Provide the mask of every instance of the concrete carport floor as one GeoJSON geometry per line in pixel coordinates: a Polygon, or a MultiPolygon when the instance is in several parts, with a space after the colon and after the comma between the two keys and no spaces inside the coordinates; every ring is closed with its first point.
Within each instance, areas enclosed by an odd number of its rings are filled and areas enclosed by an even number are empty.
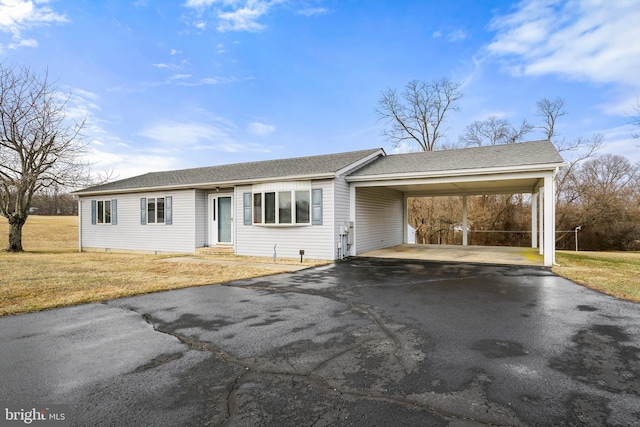
{"type": "Polygon", "coordinates": [[[0,402],[68,404],[72,425],[386,426],[575,425],[638,425],[640,419],[640,312],[638,304],[621,301],[582,287],[552,274],[548,268],[392,259],[354,258],[338,263],[285,274],[235,282],[224,286],[204,286],[0,319],[0,402]]]}
{"type": "Polygon", "coordinates": [[[381,249],[370,251],[360,254],[360,256],[382,258],[413,259],[435,261],[446,261],[476,263],[540,266],[544,266],[544,259],[537,248],[518,247],[496,246],[447,245],[431,244],[403,244],[381,249]]]}

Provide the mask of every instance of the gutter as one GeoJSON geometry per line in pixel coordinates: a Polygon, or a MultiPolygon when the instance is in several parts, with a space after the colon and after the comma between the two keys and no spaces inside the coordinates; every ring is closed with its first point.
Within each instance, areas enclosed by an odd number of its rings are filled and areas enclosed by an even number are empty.
{"type": "Polygon", "coordinates": [[[137,193],[153,191],[179,190],[192,189],[212,189],[216,187],[233,187],[243,185],[248,185],[271,182],[284,181],[296,181],[326,179],[333,179],[337,176],[335,172],[311,175],[301,175],[283,176],[258,179],[250,179],[225,181],[198,183],[193,183],[177,185],[154,186],[127,188],[115,188],[103,190],[81,190],[70,193],[79,196],[87,196],[109,194],[137,193]]]}
{"type": "Polygon", "coordinates": [[[347,182],[358,182],[377,181],[382,180],[389,181],[406,179],[427,178],[442,178],[472,175],[486,175],[503,173],[522,172],[533,172],[553,170],[559,170],[560,167],[566,166],[566,163],[549,163],[551,164],[531,165],[525,167],[521,166],[517,166],[497,168],[482,168],[451,170],[425,171],[419,172],[394,173],[392,172],[383,174],[369,175],[351,175],[346,177],[347,182]]]}

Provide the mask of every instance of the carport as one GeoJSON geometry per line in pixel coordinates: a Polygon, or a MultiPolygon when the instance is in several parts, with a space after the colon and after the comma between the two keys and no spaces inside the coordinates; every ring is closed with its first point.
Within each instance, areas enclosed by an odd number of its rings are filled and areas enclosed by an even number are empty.
{"type": "Polygon", "coordinates": [[[438,196],[461,196],[463,203],[463,246],[467,246],[467,197],[471,195],[512,194],[531,194],[531,222],[532,248],[537,248],[543,257],[544,266],[552,266],[555,262],[555,181],[557,173],[564,163],[558,152],[549,140],[492,146],[394,155],[384,157],[347,176],[351,193],[350,217],[354,225],[350,254],[355,255],[408,243],[408,216],[407,201],[409,197],[438,196]]]}

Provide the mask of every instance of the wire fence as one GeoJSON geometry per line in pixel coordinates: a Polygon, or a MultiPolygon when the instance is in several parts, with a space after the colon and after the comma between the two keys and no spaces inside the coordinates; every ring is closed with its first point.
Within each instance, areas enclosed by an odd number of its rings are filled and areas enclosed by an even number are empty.
{"type": "MultiPolygon", "coordinates": [[[[532,230],[467,230],[467,244],[471,245],[488,246],[502,246],[529,247],[532,243],[532,230]]],[[[428,235],[420,235],[416,232],[416,243],[431,244],[463,244],[463,233],[461,229],[454,230],[448,229],[428,235]]],[[[575,230],[556,230],[556,243],[558,248],[567,249],[572,249],[575,244],[573,237],[575,236],[575,230]]],[[[539,229],[535,234],[539,236],[539,229]]]]}

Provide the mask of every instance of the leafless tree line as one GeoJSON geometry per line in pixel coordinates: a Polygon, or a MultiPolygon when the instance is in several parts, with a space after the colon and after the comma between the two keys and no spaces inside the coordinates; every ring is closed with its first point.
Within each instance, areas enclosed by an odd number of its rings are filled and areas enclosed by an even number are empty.
{"type": "MultiPolygon", "coordinates": [[[[542,98],[536,105],[536,122],[532,123],[526,119],[516,125],[494,115],[468,125],[458,139],[457,147],[495,145],[522,142],[534,131],[553,142],[567,164],[560,172],[557,181],[557,247],[561,249],[575,248],[574,233],[575,227],[580,226],[580,248],[595,250],[640,250],[640,166],[619,155],[600,155],[598,151],[604,142],[602,135],[597,134],[568,141],[556,132],[558,123],[567,114],[564,98],[542,98]]],[[[410,82],[402,93],[390,89],[382,93],[377,109],[378,117],[387,124],[384,134],[395,148],[407,143],[417,143],[423,152],[454,147],[446,142],[444,124],[450,113],[459,110],[457,102],[462,96],[459,84],[445,79],[427,83],[416,81],[410,82]]],[[[469,245],[491,245],[528,246],[531,242],[531,196],[518,194],[468,196],[469,245]]],[[[424,197],[409,199],[409,222],[416,230],[416,243],[460,244],[462,240],[462,197],[424,197]]],[[[634,108],[637,114],[631,117],[631,123],[640,128],[640,102],[634,108]]],[[[640,134],[632,134],[636,138],[640,138],[640,134]]]]}

